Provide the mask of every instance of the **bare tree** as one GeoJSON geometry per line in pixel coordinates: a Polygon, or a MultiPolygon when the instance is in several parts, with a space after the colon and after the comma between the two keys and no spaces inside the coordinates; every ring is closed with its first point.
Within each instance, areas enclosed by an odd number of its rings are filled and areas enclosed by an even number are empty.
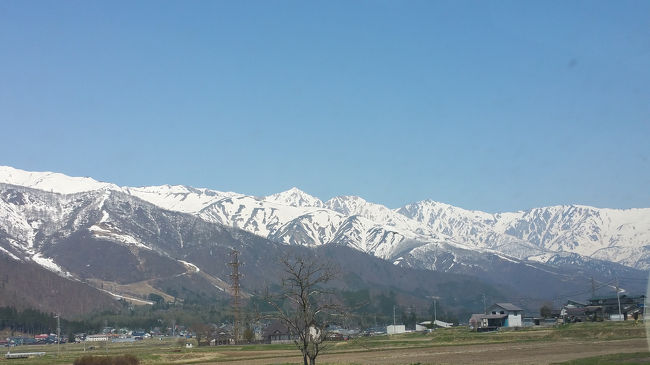
{"type": "Polygon", "coordinates": [[[210,337],[212,333],[212,327],[209,325],[202,322],[196,322],[191,326],[191,330],[195,333],[195,335],[197,342],[197,346],[202,346],[210,343],[211,338],[210,337]]]}
{"type": "Polygon", "coordinates": [[[274,316],[286,325],[297,347],[302,352],[304,365],[315,365],[319,352],[325,348],[323,343],[326,337],[326,329],[332,316],[341,313],[341,307],[336,303],[333,291],[324,287],[325,284],[337,276],[337,272],[329,262],[321,262],[315,257],[282,257],[281,262],[283,266],[282,288],[280,293],[275,295],[267,295],[267,302],[276,309],[274,316]]]}

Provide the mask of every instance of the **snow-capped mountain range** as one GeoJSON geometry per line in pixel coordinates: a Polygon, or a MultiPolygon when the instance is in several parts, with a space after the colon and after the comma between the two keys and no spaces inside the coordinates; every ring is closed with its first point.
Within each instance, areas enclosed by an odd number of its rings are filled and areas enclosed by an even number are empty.
{"type": "MultiPolygon", "coordinates": [[[[9,167],[0,167],[0,183],[20,186],[67,195],[75,193],[103,190],[121,192],[141,199],[164,209],[195,215],[203,220],[243,229],[252,233],[284,244],[314,246],[331,244],[346,245],[387,260],[398,261],[405,252],[412,252],[416,247],[449,245],[473,251],[495,253],[511,259],[545,263],[556,259],[556,255],[575,254],[585,257],[609,261],[644,270],[650,268],[650,209],[603,209],[577,205],[544,207],[524,211],[494,214],[467,210],[431,200],[420,201],[397,209],[390,209],[355,196],[339,196],[324,202],[296,188],[264,197],[255,197],[242,194],[181,186],[122,187],[85,177],[72,177],[52,172],[29,172],[9,167]]],[[[38,224],[17,221],[7,230],[18,231],[29,247],[38,231],[38,224]]],[[[12,212],[0,211],[5,221],[12,212]]]]}
{"type": "MultiPolygon", "coordinates": [[[[540,208],[519,212],[494,214],[466,210],[430,200],[391,209],[355,196],[339,196],[324,202],[296,188],[264,197],[181,186],[123,187],[85,177],[81,178],[46,172],[28,172],[9,167],[0,167],[0,255],[20,262],[35,263],[68,279],[82,282],[117,297],[143,303],[148,293],[166,295],[190,286],[203,295],[228,292],[228,268],[225,261],[231,247],[237,247],[250,263],[245,286],[257,290],[273,268],[268,259],[288,250],[310,248],[322,252],[360,251],[362,255],[356,257],[358,268],[376,267],[369,256],[386,260],[385,265],[406,270],[394,279],[419,276],[417,269],[429,270],[462,280],[469,275],[488,285],[529,298],[551,298],[584,292],[585,285],[593,280],[604,289],[616,278],[628,278],[620,284],[634,293],[645,289],[646,271],[649,265],[650,209],[613,210],[579,206],[563,206],[540,208]]],[[[367,280],[373,280],[373,271],[360,274],[367,280]]]]}

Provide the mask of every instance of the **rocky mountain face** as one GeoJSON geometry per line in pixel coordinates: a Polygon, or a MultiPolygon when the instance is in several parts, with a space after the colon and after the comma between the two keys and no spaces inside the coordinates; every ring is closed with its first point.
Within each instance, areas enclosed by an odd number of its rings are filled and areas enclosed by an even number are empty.
{"type": "MultiPolygon", "coordinates": [[[[352,196],[336,197],[324,202],[295,188],[265,197],[179,186],[121,187],[87,178],[76,178],[54,173],[29,172],[0,166],[0,244],[0,253],[18,260],[28,259],[61,274],[90,284],[116,294],[141,298],[143,293],[153,292],[168,295],[190,281],[197,287],[225,291],[228,266],[223,262],[215,266],[216,257],[226,257],[231,246],[247,252],[253,260],[246,265],[253,268],[247,277],[251,288],[268,279],[263,270],[271,270],[264,262],[267,250],[279,254],[289,247],[318,249],[332,247],[351,249],[380,258],[397,267],[472,275],[488,283],[525,296],[550,297],[581,291],[592,278],[606,284],[616,277],[634,279],[626,284],[628,290],[639,291],[644,286],[650,243],[650,209],[613,210],[579,206],[556,206],[511,213],[494,214],[467,210],[432,201],[421,201],[395,210],[352,196]]],[[[201,288],[203,295],[212,295],[201,288]]]]}
{"type": "Polygon", "coordinates": [[[451,302],[463,306],[481,306],[475,292],[485,292],[502,299],[500,290],[475,278],[451,273],[424,272],[398,266],[347,247],[337,246],[322,246],[314,249],[298,245],[288,245],[272,241],[243,230],[204,220],[195,215],[166,210],[120,190],[103,189],[61,194],[14,185],[0,184],[0,299],[0,305],[26,306],[73,315],[96,310],[116,308],[116,303],[108,298],[123,299],[136,304],[148,304],[148,294],[155,293],[169,301],[176,300],[212,302],[215,297],[228,297],[231,249],[237,249],[243,262],[241,283],[244,297],[260,293],[266,288],[277,284],[282,275],[278,259],[288,254],[319,255],[340,265],[342,274],[336,285],[341,290],[351,291],[394,292],[399,300],[427,306],[427,296],[445,292],[451,302]],[[83,300],[73,299],[83,295],[83,300]]]}

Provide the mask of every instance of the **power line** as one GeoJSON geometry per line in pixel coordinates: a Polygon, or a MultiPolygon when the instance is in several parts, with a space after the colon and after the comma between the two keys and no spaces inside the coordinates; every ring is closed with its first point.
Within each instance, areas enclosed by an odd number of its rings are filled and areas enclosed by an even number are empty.
{"type": "MultiPolygon", "coordinates": [[[[586,290],[567,293],[561,294],[547,300],[555,301],[556,300],[574,297],[575,296],[587,294],[591,293],[592,289],[592,288],[586,290]]],[[[616,278],[607,282],[599,282],[596,280],[593,281],[596,283],[601,283],[599,284],[595,284],[593,288],[594,291],[600,289],[604,287],[610,286],[616,282],[616,278]]],[[[519,296],[512,299],[523,300],[538,300],[543,298],[535,298],[528,296],[519,296]]]]}

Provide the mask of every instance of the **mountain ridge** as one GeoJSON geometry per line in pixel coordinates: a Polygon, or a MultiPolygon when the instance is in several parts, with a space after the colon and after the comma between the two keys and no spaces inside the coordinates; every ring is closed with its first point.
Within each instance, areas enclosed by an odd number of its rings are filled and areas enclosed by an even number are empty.
{"type": "Polygon", "coordinates": [[[650,269],[650,208],[636,208],[624,210],[574,205],[550,206],[515,212],[490,213],[460,208],[428,199],[391,209],[356,196],[337,196],[324,202],[295,187],[286,191],[264,197],[256,197],[230,192],[184,186],[123,187],[86,178],[75,178],[55,173],[28,172],[8,167],[0,167],[0,181],[52,192],[68,193],[72,191],[113,190],[137,197],[164,209],[192,214],[206,221],[243,229],[260,236],[286,244],[314,246],[329,244],[344,244],[385,259],[396,260],[404,242],[410,242],[409,247],[423,246],[431,243],[442,242],[472,250],[496,252],[510,259],[539,261],[559,253],[569,252],[600,260],[610,261],[641,269],[650,269]],[[62,181],[71,184],[67,187],[61,187],[62,181]]]}
{"type": "MultiPolygon", "coordinates": [[[[439,273],[400,267],[348,247],[318,247],[314,250],[300,245],[284,245],[240,229],[206,221],[194,215],[166,210],[139,198],[120,191],[98,190],[65,195],[16,185],[0,184],[0,212],[11,212],[15,220],[0,220],[0,245],[3,249],[0,258],[11,263],[12,273],[19,273],[21,267],[32,268],[40,273],[35,279],[46,278],[70,290],[53,292],[45,301],[39,301],[38,293],[29,293],[30,277],[22,277],[23,289],[31,299],[27,304],[43,309],[53,308],[74,290],[89,290],[100,301],[118,297],[137,304],[146,304],[149,293],[160,295],[166,300],[211,303],[228,295],[229,255],[232,249],[240,251],[242,262],[241,295],[245,298],[264,290],[266,285],[276,285],[282,275],[278,260],[289,253],[319,255],[324,252],[328,259],[338,263],[347,263],[338,285],[341,290],[365,290],[371,287],[373,293],[395,291],[405,300],[426,305],[426,295],[433,295],[433,290],[440,290],[456,301],[470,294],[470,290],[497,293],[494,287],[477,279],[454,273],[439,273]],[[363,267],[372,268],[378,272],[364,272],[363,267]],[[21,221],[20,229],[11,229],[21,221]]],[[[69,313],[100,308],[115,308],[114,303],[93,303],[77,308],[71,307],[69,313]]],[[[0,285],[0,297],[17,296],[0,285]]],[[[472,298],[473,306],[480,305],[478,299],[472,298]]]]}

